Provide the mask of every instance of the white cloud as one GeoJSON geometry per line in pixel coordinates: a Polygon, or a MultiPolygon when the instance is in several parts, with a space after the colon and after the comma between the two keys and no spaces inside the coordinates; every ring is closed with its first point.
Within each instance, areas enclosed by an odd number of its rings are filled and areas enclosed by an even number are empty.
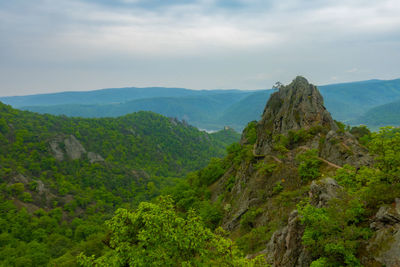
{"type": "MultiPolygon", "coordinates": [[[[164,1],[162,5],[154,1],[124,0],[116,1],[62,0],[55,1],[43,0],[34,2],[23,0],[8,3],[0,8],[0,56],[4,59],[0,63],[0,71],[7,69],[7,76],[0,74],[0,87],[18,88],[31,87],[43,90],[40,82],[30,83],[29,68],[45,69],[34,73],[46,79],[46,68],[52,68],[53,80],[65,80],[65,76],[76,75],[75,69],[82,69],[81,74],[76,82],[70,81],[69,88],[92,88],[103,80],[111,86],[128,85],[151,85],[162,76],[170,85],[199,88],[228,87],[255,88],[279,80],[291,80],[293,75],[304,73],[312,76],[315,82],[328,83],[333,75],[339,81],[400,76],[396,67],[400,57],[398,47],[400,39],[400,2],[396,0],[335,0],[316,1],[304,0],[273,1],[250,0],[225,1],[211,0],[183,1],[164,1]],[[98,83],[91,82],[93,72],[98,73],[98,83]],[[15,79],[21,74],[26,79],[15,79]],[[385,57],[385,63],[379,62],[385,57]]],[[[0,94],[10,94],[5,91],[0,94]]]]}

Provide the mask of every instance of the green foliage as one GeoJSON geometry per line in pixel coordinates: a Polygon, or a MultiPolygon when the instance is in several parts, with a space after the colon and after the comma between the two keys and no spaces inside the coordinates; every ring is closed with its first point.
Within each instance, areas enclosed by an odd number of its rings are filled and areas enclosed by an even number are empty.
{"type": "MultiPolygon", "coordinates": [[[[50,262],[59,266],[63,264],[67,266],[76,265],[76,257],[81,251],[91,255],[102,256],[105,250],[102,238],[105,234],[104,221],[110,218],[115,210],[120,207],[131,208],[160,194],[161,188],[170,187],[189,172],[205,166],[213,156],[223,156],[228,142],[238,139],[238,135],[230,128],[213,134],[208,134],[177,120],[169,119],[151,112],[140,112],[117,118],[90,119],[59,117],[19,111],[0,103],[0,201],[0,236],[4,241],[0,247],[0,266],[12,266],[20,264],[27,266],[46,266],[50,262]],[[104,158],[105,162],[91,162],[84,153],[80,159],[70,160],[65,153],[67,149],[64,140],[73,134],[86,150],[98,153],[104,158]],[[60,151],[64,152],[64,161],[56,160],[49,144],[53,141],[57,142],[60,151]],[[39,257],[27,252],[30,246],[38,247],[37,251],[46,256],[39,257]],[[19,200],[16,205],[28,208],[19,211],[10,200],[19,200]],[[34,211],[35,207],[44,208],[34,211]]],[[[221,212],[219,207],[188,193],[178,204],[190,208],[194,203],[209,227],[216,227],[221,219],[221,212]]],[[[196,194],[204,194],[200,188],[196,194]]],[[[220,161],[216,159],[212,163],[220,161]]]]}
{"type": "Polygon", "coordinates": [[[236,177],[235,176],[231,176],[227,181],[225,187],[227,191],[231,192],[232,189],[235,184],[236,180],[236,177]]]}
{"type": "MultiPolygon", "coordinates": [[[[311,266],[360,266],[360,262],[357,256],[357,250],[363,240],[371,237],[371,230],[366,227],[365,218],[374,214],[381,204],[391,204],[400,193],[400,182],[398,178],[399,170],[399,148],[400,140],[398,130],[394,128],[388,127],[381,129],[379,133],[372,133],[369,145],[372,152],[376,155],[374,167],[362,166],[360,169],[347,165],[337,170],[335,178],[343,188],[342,194],[337,198],[330,201],[326,207],[318,208],[307,204],[298,206],[302,221],[305,225],[305,231],[303,235],[303,242],[312,254],[315,260],[311,266]]],[[[357,129],[361,136],[369,135],[365,128],[357,129]]]]}
{"type": "Polygon", "coordinates": [[[277,182],[276,182],[272,190],[273,192],[273,194],[278,194],[283,191],[284,187],[283,188],[282,183],[283,182],[279,181],[277,182]]]}
{"type": "Polygon", "coordinates": [[[156,203],[142,202],[134,212],[123,209],[117,210],[114,217],[106,224],[111,229],[110,245],[113,250],[109,253],[96,259],[94,256],[88,257],[82,254],[79,257],[79,262],[84,266],[175,266],[201,266],[205,265],[226,266],[234,266],[241,265],[246,262],[231,241],[223,237],[224,233],[222,229],[218,229],[215,233],[206,228],[193,210],[189,211],[186,218],[179,217],[174,208],[172,200],[165,196],[156,203]]]}
{"type": "Polygon", "coordinates": [[[296,159],[299,163],[298,172],[302,180],[306,182],[316,179],[321,175],[319,168],[320,168],[321,162],[318,158],[318,151],[314,149],[313,150],[309,150],[296,156],[296,159]]]}
{"type": "Polygon", "coordinates": [[[354,135],[362,145],[367,145],[369,142],[371,138],[371,131],[365,125],[361,125],[359,126],[351,127],[350,133],[354,135]]]}
{"type": "Polygon", "coordinates": [[[300,142],[310,139],[309,138],[313,136],[308,131],[304,129],[302,129],[295,131],[291,130],[288,132],[288,136],[289,142],[291,144],[301,143],[300,142]]]}
{"type": "Polygon", "coordinates": [[[270,174],[277,168],[277,164],[272,162],[273,163],[266,163],[263,161],[261,161],[257,163],[255,167],[256,167],[257,171],[264,174],[270,174]]]}
{"type": "Polygon", "coordinates": [[[251,121],[253,122],[249,122],[246,127],[243,131],[243,133],[245,137],[248,144],[255,144],[255,143],[257,139],[257,133],[256,128],[257,122],[255,121],[251,121]]]}
{"type": "Polygon", "coordinates": [[[24,192],[25,188],[23,183],[17,183],[10,185],[8,188],[9,192],[14,196],[19,196],[24,192]]]}
{"type": "MultiPolygon", "coordinates": [[[[271,229],[267,226],[260,226],[262,227],[251,228],[251,230],[250,231],[246,233],[241,235],[236,241],[237,246],[246,254],[249,254],[263,250],[270,239],[273,233],[276,229],[274,228],[271,229]]],[[[264,266],[266,265],[261,265],[264,266]]]]}
{"type": "Polygon", "coordinates": [[[289,150],[288,151],[287,147],[289,143],[289,138],[284,135],[281,134],[273,136],[274,145],[273,149],[278,152],[282,154],[282,155],[286,154],[289,150]]]}
{"type": "Polygon", "coordinates": [[[261,214],[263,213],[263,210],[261,208],[255,209],[257,208],[250,208],[241,218],[240,223],[240,227],[242,231],[247,231],[254,227],[254,223],[256,218],[261,214]]]}
{"type": "Polygon", "coordinates": [[[347,126],[343,123],[339,121],[334,120],[336,121],[335,122],[338,127],[338,128],[337,132],[340,133],[344,133],[344,132],[349,130],[349,126],[347,126]]]}
{"type": "Polygon", "coordinates": [[[359,261],[356,256],[357,249],[360,243],[360,238],[368,238],[370,234],[369,228],[358,227],[358,223],[363,220],[364,209],[360,201],[354,198],[343,197],[345,198],[331,200],[328,206],[323,208],[318,208],[308,204],[304,206],[298,206],[301,217],[301,221],[305,226],[305,230],[302,238],[303,243],[317,260],[312,266],[319,266],[323,263],[328,264],[325,266],[361,266],[359,261]]]}
{"type": "Polygon", "coordinates": [[[223,165],[223,161],[220,159],[216,158],[212,158],[209,164],[203,169],[198,172],[200,183],[203,185],[210,185],[216,181],[218,179],[225,173],[225,169],[223,165]]]}
{"type": "Polygon", "coordinates": [[[382,127],[378,133],[372,133],[372,139],[369,144],[370,152],[376,155],[375,159],[376,161],[376,167],[384,173],[389,182],[400,182],[400,133],[399,129],[391,127],[382,127]]]}

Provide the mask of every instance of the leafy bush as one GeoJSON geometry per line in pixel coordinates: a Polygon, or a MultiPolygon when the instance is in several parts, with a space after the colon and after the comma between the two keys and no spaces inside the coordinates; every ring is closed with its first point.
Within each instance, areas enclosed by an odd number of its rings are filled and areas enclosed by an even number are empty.
{"type": "Polygon", "coordinates": [[[318,151],[314,149],[313,150],[309,150],[296,156],[296,159],[299,163],[298,172],[302,180],[306,182],[319,178],[321,174],[319,169],[322,162],[318,158],[318,151]]]}
{"type": "Polygon", "coordinates": [[[223,161],[220,159],[216,158],[212,158],[208,166],[207,166],[203,169],[199,171],[199,177],[200,183],[207,186],[212,184],[213,183],[222,176],[225,172],[226,171],[223,165],[223,161]]]}
{"type": "Polygon", "coordinates": [[[253,122],[249,122],[245,129],[244,128],[243,133],[246,139],[248,144],[255,144],[255,143],[257,139],[257,133],[256,128],[257,122],[255,121],[251,121],[253,122]]]}
{"type": "Polygon", "coordinates": [[[240,226],[241,230],[246,231],[247,231],[254,227],[254,223],[256,218],[261,214],[263,213],[263,210],[260,208],[256,209],[254,208],[250,208],[241,218],[240,222],[240,226]]]}
{"type": "Polygon", "coordinates": [[[157,203],[142,202],[136,210],[132,212],[125,209],[116,210],[115,216],[107,224],[111,231],[110,245],[113,250],[100,258],[88,257],[82,254],[79,257],[79,262],[84,266],[187,266],[202,266],[206,265],[223,266],[243,266],[249,261],[243,258],[239,251],[230,240],[223,237],[225,234],[221,228],[214,233],[203,225],[200,219],[193,210],[189,211],[186,218],[179,217],[174,208],[173,203],[169,197],[161,198],[157,203]]]}
{"type": "Polygon", "coordinates": [[[265,174],[269,174],[273,172],[276,169],[277,165],[276,163],[266,163],[263,161],[261,161],[255,165],[256,169],[261,173],[265,174]]]}
{"type": "Polygon", "coordinates": [[[304,206],[299,205],[298,208],[301,218],[301,222],[305,225],[305,230],[302,239],[304,244],[314,258],[317,259],[312,266],[322,266],[323,262],[327,266],[361,266],[359,261],[356,256],[357,249],[360,244],[360,239],[366,239],[370,236],[370,232],[369,228],[364,228],[357,225],[363,220],[364,209],[361,203],[357,198],[345,197],[344,198],[331,200],[328,206],[323,208],[318,208],[308,204],[304,206]]]}

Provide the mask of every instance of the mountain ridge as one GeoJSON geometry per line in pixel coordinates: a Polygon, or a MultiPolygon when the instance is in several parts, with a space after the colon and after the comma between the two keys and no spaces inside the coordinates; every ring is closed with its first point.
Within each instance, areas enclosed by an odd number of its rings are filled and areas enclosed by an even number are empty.
{"type": "MultiPolygon", "coordinates": [[[[60,105],[43,106],[43,105],[21,107],[22,103],[16,104],[20,108],[41,113],[60,114],[71,116],[90,117],[117,116],[142,109],[151,110],[143,104],[138,106],[137,102],[147,102],[149,106],[154,107],[152,111],[168,116],[184,119],[197,127],[210,130],[217,130],[227,126],[234,128],[238,131],[242,130],[249,121],[260,119],[266,102],[274,90],[247,91],[233,90],[228,91],[222,90],[215,91],[211,90],[200,91],[177,88],[169,92],[169,88],[158,88],[161,94],[155,91],[145,93],[147,89],[141,88],[135,95],[133,100],[123,94],[105,98],[109,103],[99,104],[96,98],[80,97],[79,101],[86,104],[60,105]],[[200,105],[203,98],[210,98],[223,99],[222,95],[229,95],[236,96],[224,99],[224,109],[218,108],[213,111],[216,115],[208,116],[203,116],[210,112],[209,104],[200,105]],[[186,106],[184,113],[170,111],[178,110],[179,106],[186,106]],[[189,99],[194,104],[192,109],[184,99],[189,99]],[[112,114],[111,110],[121,110],[116,114],[112,114]],[[199,98],[198,103],[193,102],[194,98],[199,98]],[[87,101],[97,102],[88,105],[87,101]],[[192,120],[191,117],[202,118],[192,120]],[[128,107],[130,102],[132,106],[128,107]]],[[[391,102],[400,98],[400,79],[393,80],[374,80],[318,86],[325,101],[325,105],[330,111],[334,119],[348,123],[353,123],[371,108],[391,102]]],[[[58,103],[55,101],[45,103],[50,104],[58,103]]],[[[113,89],[104,89],[111,93],[113,89]]],[[[88,91],[93,95],[96,91],[88,91]]],[[[5,100],[11,101],[12,97],[5,100]]]]}

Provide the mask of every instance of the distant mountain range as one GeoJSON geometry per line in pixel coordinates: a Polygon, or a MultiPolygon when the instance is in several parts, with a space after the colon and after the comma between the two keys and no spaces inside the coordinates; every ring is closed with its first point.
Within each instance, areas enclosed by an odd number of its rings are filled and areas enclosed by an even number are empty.
{"type": "MultiPolygon", "coordinates": [[[[0,101],[11,105],[16,108],[42,113],[83,117],[115,117],[142,110],[155,112],[163,115],[180,119],[200,128],[211,130],[217,130],[229,125],[240,132],[249,121],[260,119],[264,106],[273,90],[269,89],[253,91],[235,90],[193,90],[181,88],[166,88],[160,87],[138,88],[132,87],[130,88],[114,88],[83,92],[67,92],[48,94],[41,94],[25,96],[0,97],[0,101]]],[[[400,104],[400,79],[393,80],[374,80],[318,86],[325,100],[325,105],[331,112],[334,118],[349,124],[365,124],[372,128],[385,125],[400,125],[400,116],[398,111],[400,104]]]]}

